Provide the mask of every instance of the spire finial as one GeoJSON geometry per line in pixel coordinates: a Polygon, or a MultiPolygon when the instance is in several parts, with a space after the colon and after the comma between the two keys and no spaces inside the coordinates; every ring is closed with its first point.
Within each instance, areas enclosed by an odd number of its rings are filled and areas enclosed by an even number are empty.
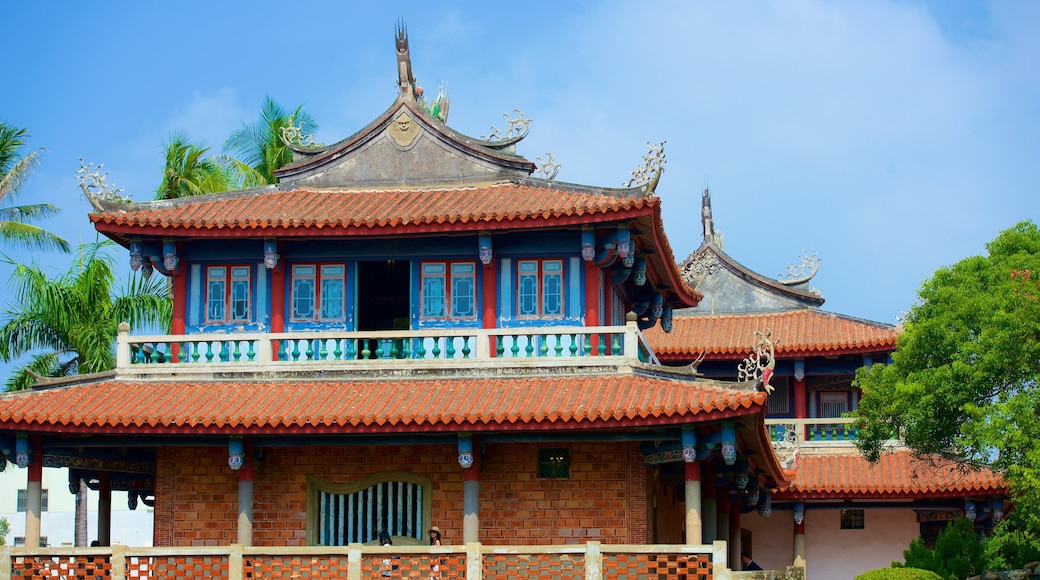
{"type": "Polygon", "coordinates": [[[712,220],[712,215],[710,193],[708,186],[704,188],[702,196],[702,216],[703,236],[705,241],[713,241],[714,235],[714,228],[712,220]]]}
{"type": "Polygon", "coordinates": [[[414,89],[416,82],[412,72],[406,25],[402,19],[398,19],[395,37],[397,54],[400,94],[405,97],[411,100],[415,99],[414,89]]]}

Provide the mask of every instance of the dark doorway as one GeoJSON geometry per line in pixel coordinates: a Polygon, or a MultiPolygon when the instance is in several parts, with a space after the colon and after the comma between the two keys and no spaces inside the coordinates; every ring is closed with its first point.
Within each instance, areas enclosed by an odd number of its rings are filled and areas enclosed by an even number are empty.
{"type": "Polygon", "coordinates": [[[363,331],[376,330],[409,330],[410,312],[410,261],[381,260],[358,262],[357,330],[363,331]]]}

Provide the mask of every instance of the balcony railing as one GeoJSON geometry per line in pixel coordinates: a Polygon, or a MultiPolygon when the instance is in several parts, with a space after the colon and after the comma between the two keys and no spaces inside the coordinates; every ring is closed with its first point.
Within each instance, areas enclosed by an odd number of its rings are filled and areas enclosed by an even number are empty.
{"type": "Polygon", "coordinates": [[[721,579],[732,577],[727,565],[727,543],[719,541],[709,545],[616,545],[594,542],[562,546],[487,546],[477,543],[444,547],[374,546],[353,545],[340,547],[245,547],[241,546],[140,548],[121,546],[101,548],[0,548],[0,580],[9,580],[14,577],[79,579],[100,578],[123,580],[130,578],[177,579],[189,577],[240,580],[247,578],[289,579],[294,578],[343,578],[349,580],[376,578],[465,578],[469,580],[511,580],[522,577],[585,578],[625,577],[721,579]]]}
{"type": "Polygon", "coordinates": [[[312,366],[323,369],[370,365],[410,365],[421,367],[508,365],[521,366],[597,366],[640,362],[657,365],[659,361],[634,322],[625,326],[407,330],[399,331],[342,331],[267,333],[245,332],[233,333],[148,336],[130,336],[128,332],[120,332],[117,345],[117,371],[139,373],[165,373],[177,369],[228,371],[237,367],[256,370],[259,364],[266,370],[299,370],[312,366]]]}
{"type": "Polygon", "coordinates": [[[813,446],[825,447],[830,446],[850,446],[857,438],[858,434],[852,425],[854,418],[780,418],[778,419],[766,419],[765,423],[769,433],[770,439],[774,446],[779,448],[813,446]]]}

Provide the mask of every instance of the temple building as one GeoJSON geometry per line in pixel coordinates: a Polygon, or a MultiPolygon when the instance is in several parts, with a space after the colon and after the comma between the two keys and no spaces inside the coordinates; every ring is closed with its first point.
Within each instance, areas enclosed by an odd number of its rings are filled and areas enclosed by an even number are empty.
{"type": "MultiPolygon", "coordinates": [[[[444,577],[511,578],[527,574],[729,578],[739,571],[742,548],[770,569],[828,569],[825,553],[844,540],[846,518],[868,532],[918,529],[914,516],[963,513],[966,499],[980,502],[1005,493],[991,473],[956,487],[938,478],[910,480],[923,466],[903,452],[890,464],[867,467],[849,446],[848,412],[859,400],[850,379],[858,366],[885,361],[895,346],[896,328],[819,311],[823,299],[805,287],[811,275],[775,282],[752,273],[721,252],[705,195],[705,244],[679,264],[663,228],[659,187],[664,146],[652,146],[625,188],[557,182],[554,161],[534,163],[517,152],[530,124],[520,112],[489,138],[467,137],[448,126],[448,95],[427,99],[412,71],[408,36],[400,27],[396,37],[398,91],[389,107],[356,133],[330,145],[316,143],[292,124],[282,134],[296,156],[267,187],[138,204],[83,185],[95,209],[88,215],[98,232],[129,250],[129,267],[145,276],[169,276],[174,304],[171,335],[140,336],[120,331],[115,371],[41,383],[31,390],[0,395],[0,451],[27,474],[26,546],[40,538],[40,484],[43,467],[62,466],[107,497],[117,489],[154,508],[154,552],[113,549],[110,556],[72,554],[60,565],[79,566],[95,557],[119,574],[160,576],[171,566],[192,566],[196,574],[223,577],[364,577],[437,573],[444,577]],[[443,544],[429,548],[429,533],[436,528],[443,544]]],[[[20,548],[0,554],[0,566],[31,574],[58,564],[20,548]]],[[[101,505],[97,538],[108,547],[111,524],[101,505]]]]}

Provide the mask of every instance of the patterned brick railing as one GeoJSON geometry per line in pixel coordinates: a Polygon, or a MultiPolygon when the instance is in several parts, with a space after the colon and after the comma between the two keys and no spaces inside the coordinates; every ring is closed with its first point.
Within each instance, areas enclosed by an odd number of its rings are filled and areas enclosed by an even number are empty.
{"type": "Polygon", "coordinates": [[[267,370],[306,370],[308,365],[327,370],[335,368],[400,367],[424,368],[501,365],[512,366],[578,366],[623,364],[636,361],[659,365],[658,359],[633,321],[625,326],[508,328],[500,329],[442,329],[362,332],[340,331],[273,333],[248,332],[152,336],[133,336],[121,331],[117,343],[117,371],[137,374],[168,373],[174,370],[232,372],[238,369],[254,371],[260,366],[267,370]]]}
{"type": "Polygon", "coordinates": [[[386,546],[307,547],[301,548],[224,546],[220,547],[142,548],[119,546],[108,548],[31,548],[3,546],[0,550],[0,580],[15,578],[77,580],[98,579],[121,580],[143,578],[160,580],[190,578],[245,580],[428,578],[483,580],[512,580],[529,578],[597,580],[603,578],[686,578],[693,580],[728,580],[732,574],[726,567],[726,542],[695,546],[673,545],[603,545],[596,541],[580,545],[556,546],[486,546],[476,543],[459,546],[426,547],[386,546]]]}
{"type": "Polygon", "coordinates": [[[851,445],[856,441],[858,434],[853,426],[854,418],[778,418],[765,421],[773,446],[779,448],[795,448],[805,446],[846,446],[851,445]]]}

